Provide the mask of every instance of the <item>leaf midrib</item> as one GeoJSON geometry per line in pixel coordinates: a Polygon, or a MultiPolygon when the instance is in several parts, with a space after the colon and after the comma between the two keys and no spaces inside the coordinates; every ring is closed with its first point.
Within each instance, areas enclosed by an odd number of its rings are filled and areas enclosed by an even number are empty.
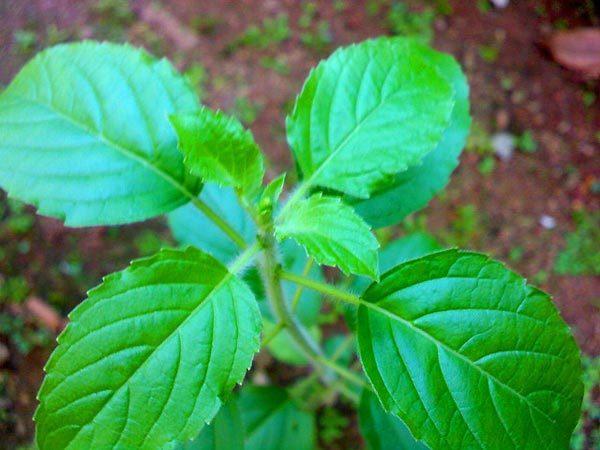
{"type": "Polygon", "coordinates": [[[534,404],[525,396],[497,378],[492,374],[478,366],[471,360],[446,344],[432,336],[406,319],[374,304],[366,301],[362,298],[358,298],[360,305],[364,306],[372,310],[380,313],[393,320],[398,321],[435,344],[437,348],[441,347],[456,357],[467,363],[470,367],[474,368],[486,377],[501,385],[521,399],[532,409],[539,413],[552,424],[557,423],[549,415],[534,404]]]}
{"type": "MultiPolygon", "coordinates": [[[[129,382],[171,338],[179,332],[191,318],[197,314],[204,305],[208,304],[208,299],[235,275],[228,271],[224,275],[222,279],[206,295],[200,302],[197,307],[190,311],[190,314],[166,337],[123,382],[118,388],[116,388],[94,415],[85,425],[81,426],[69,442],[66,448],[76,439],[79,434],[88,424],[92,423],[95,419],[111,401],[114,396],[120,392],[129,382]]],[[[45,437],[47,439],[52,433],[45,437]]]]}
{"type": "Polygon", "coordinates": [[[68,115],[51,104],[17,94],[10,94],[10,98],[14,98],[40,106],[55,114],[72,125],[96,139],[106,146],[115,150],[127,158],[133,160],[156,174],[172,186],[190,200],[194,200],[195,196],[182,184],[171,175],[160,167],[151,163],[148,159],[143,158],[134,151],[127,148],[110,139],[103,134],[68,115]]]}

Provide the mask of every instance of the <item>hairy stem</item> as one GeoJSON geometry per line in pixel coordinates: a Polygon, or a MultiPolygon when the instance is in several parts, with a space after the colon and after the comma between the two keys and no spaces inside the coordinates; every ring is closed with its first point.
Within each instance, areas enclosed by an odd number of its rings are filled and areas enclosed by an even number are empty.
{"type": "Polygon", "coordinates": [[[342,378],[360,387],[365,388],[369,388],[368,384],[360,375],[337,364],[329,359],[325,357],[319,357],[318,360],[319,363],[331,369],[336,373],[342,378]]]}
{"type": "Polygon", "coordinates": [[[261,251],[261,246],[259,242],[255,242],[255,243],[245,249],[228,267],[229,273],[236,274],[242,271],[251,264],[257,254],[261,251]]]}
{"type": "Polygon", "coordinates": [[[263,347],[268,345],[271,341],[275,339],[280,332],[285,328],[285,324],[284,323],[280,321],[273,328],[269,334],[264,337],[262,342],[261,345],[263,347]]]}
{"type": "Polygon", "coordinates": [[[224,220],[211,209],[208,205],[198,198],[194,197],[191,201],[193,205],[214,223],[238,246],[243,249],[246,249],[248,246],[243,237],[236,231],[224,220]]]}
{"type": "MultiPolygon", "coordinates": [[[[278,336],[277,335],[285,328],[284,322],[279,321],[267,336],[263,340],[262,346],[265,346],[278,336]]],[[[291,307],[292,313],[295,313],[298,304],[302,294],[305,287],[298,285],[291,302],[291,307]]],[[[313,258],[308,258],[307,262],[302,272],[302,276],[307,276],[311,269],[314,263],[313,258]]]]}
{"type": "Polygon", "coordinates": [[[325,357],[319,347],[293,314],[285,300],[281,284],[280,275],[280,268],[277,260],[275,239],[273,234],[268,227],[261,236],[264,251],[261,266],[261,271],[268,296],[275,314],[279,320],[289,332],[291,336],[306,356],[316,365],[320,364],[319,360],[325,357]]]}

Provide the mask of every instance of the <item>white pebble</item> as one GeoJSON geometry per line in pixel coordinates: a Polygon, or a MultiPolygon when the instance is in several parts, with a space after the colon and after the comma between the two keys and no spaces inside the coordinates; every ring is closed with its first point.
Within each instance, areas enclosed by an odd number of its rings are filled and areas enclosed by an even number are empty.
{"type": "Polygon", "coordinates": [[[515,136],[509,133],[504,132],[500,132],[495,134],[491,138],[491,144],[495,154],[503,161],[507,161],[510,160],[514,152],[516,144],[516,140],[515,136]]]}
{"type": "Polygon", "coordinates": [[[556,220],[552,217],[548,215],[542,215],[540,218],[539,222],[542,227],[546,229],[554,229],[556,225],[556,220]]]}
{"type": "Polygon", "coordinates": [[[509,4],[509,0],[491,0],[491,3],[497,8],[506,8],[509,4]]]}

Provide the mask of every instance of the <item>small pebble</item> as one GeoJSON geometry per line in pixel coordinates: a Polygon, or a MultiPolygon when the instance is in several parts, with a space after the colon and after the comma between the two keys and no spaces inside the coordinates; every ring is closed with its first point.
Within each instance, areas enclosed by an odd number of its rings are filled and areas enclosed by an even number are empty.
{"type": "Polygon", "coordinates": [[[514,152],[516,144],[516,140],[515,136],[509,133],[505,132],[501,132],[494,134],[491,138],[491,144],[495,154],[497,155],[500,160],[505,161],[510,160],[514,152]]]}
{"type": "Polygon", "coordinates": [[[269,383],[269,381],[268,377],[264,371],[258,371],[253,374],[253,383],[256,385],[262,386],[270,384],[269,383]]]}
{"type": "Polygon", "coordinates": [[[556,220],[552,217],[548,215],[542,215],[540,218],[539,222],[542,227],[549,230],[554,229],[556,226],[556,220]]]}
{"type": "Polygon", "coordinates": [[[505,8],[508,6],[510,1],[508,0],[491,0],[491,2],[495,7],[500,9],[505,8]]]}

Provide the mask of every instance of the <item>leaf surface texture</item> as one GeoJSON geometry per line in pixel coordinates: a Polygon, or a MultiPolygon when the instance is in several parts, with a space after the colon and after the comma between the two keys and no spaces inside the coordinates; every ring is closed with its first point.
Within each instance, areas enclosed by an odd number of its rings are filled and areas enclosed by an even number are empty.
{"type": "Polygon", "coordinates": [[[179,111],[193,111],[199,107],[193,90],[166,60],[157,60],[143,51],[128,46],[105,43],[84,42],[55,46],[39,54],[24,67],[0,97],[0,184],[11,196],[36,206],[41,214],[59,218],[70,226],[111,225],[139,221],[170,211],[187,202],[197,194],[200,188],[200,180],[186,173],[175,135],[168,122],[167,115],[179,111]]]}
{"type": "Polygon", "coordinates": [[[404,263],[384,274],[380,283],[373,284],[364,294],[358,313],[358,333],[359,351],[365,371],[385,409],[401,418],[416,437],[432,448],[538,449],[543,448],[566,449],[579,415],[582,394],[581,369],[578,350],[568,328],[547,295],[526,283],[524,279],[484,255],[453,250],[447,250],[404,263]]]}
{"type": "Polygon", "coordinates": [[[404,45],[397,39],[381,38],[339,49],[310,73],[287,121],[288,140],[305,182],[310,185],[328,188],[361,198],[366,198],[393,175],[420,163],[425,155],[436,147],[449,123],[454,101],[452,87],[433,65],[429,64],[414,46],[404,45]]]}
{"type": "Polygon", "coordinates": [[[258,307],[249,288],[212,257],[193,248],[182,250],[164,250],[152,257],[135,261],[124,271],[108,276],[101,285],[89,292],[88,298],[70,314],[71,322],[58,339],[59,344],[46,365],[46,376],[39,393],[40,405],[35,416],[37,424],[37,442],[40,449],[119,448],[173,448],[176,442],[189,440],[196,435],[203,424],[212,419],[235,385],[241,382],[259,346],[261,323],[258,307]]]}

